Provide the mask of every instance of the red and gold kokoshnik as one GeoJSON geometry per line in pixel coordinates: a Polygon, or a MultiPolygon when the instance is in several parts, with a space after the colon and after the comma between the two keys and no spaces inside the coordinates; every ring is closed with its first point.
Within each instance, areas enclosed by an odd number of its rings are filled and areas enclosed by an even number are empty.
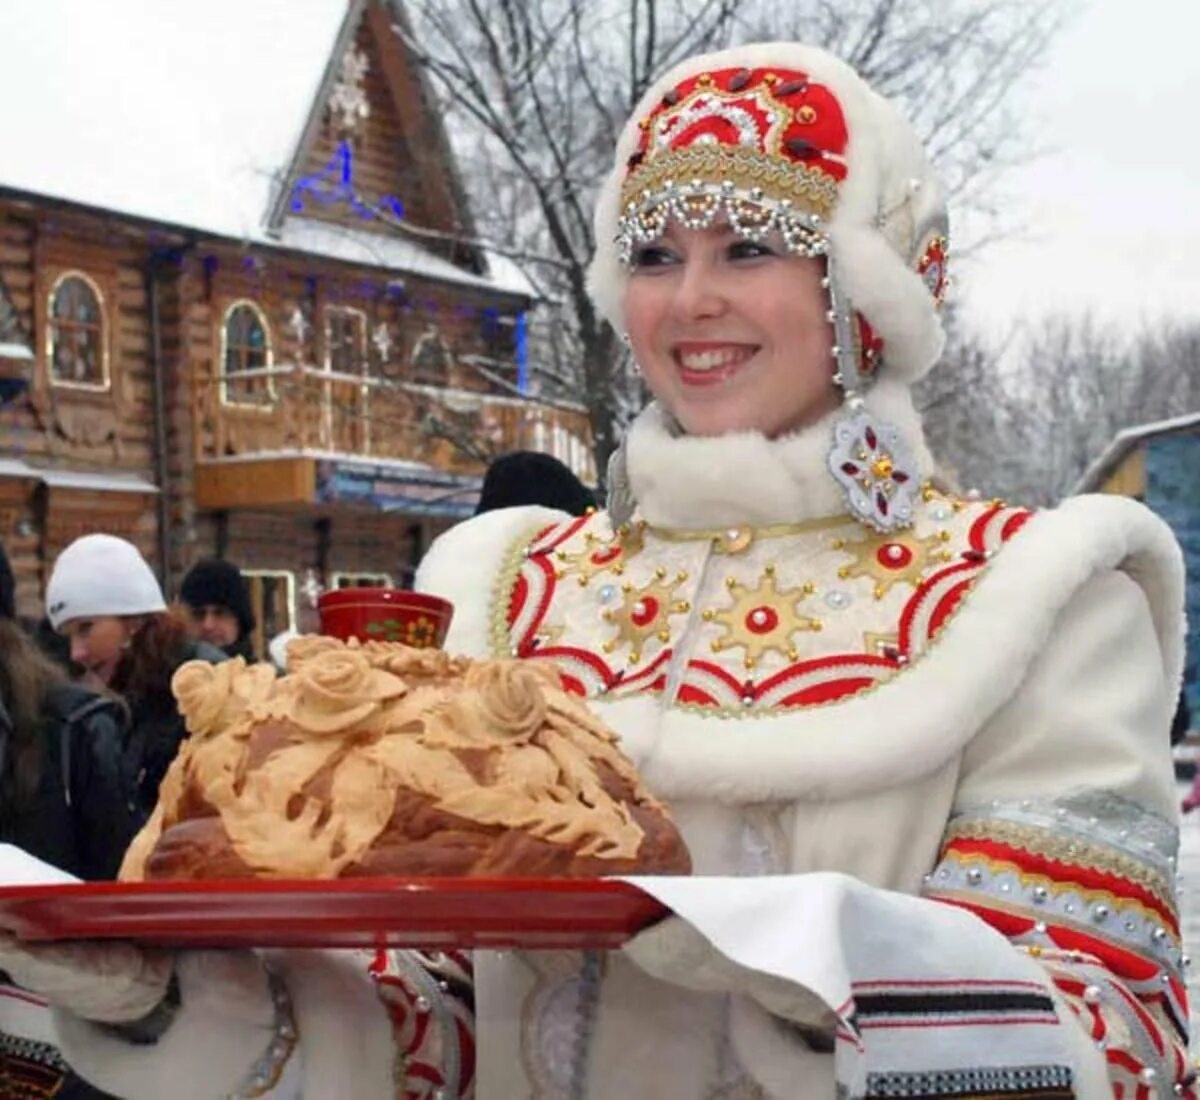
{"type": "Polygon", "coordinates": [[[839,184],[848,175],[845,157],[848,135],[843,111],[831,91],[798,70],[722,69],[689,77],[671,89],[639,124],[642,138],[627,163],[628,171],[621,188],[618,242],[625,260],[638,241],[658,238],[671,217],[692,228],[705,228],[723,214],[741,235],[756,240],[777,229],[791,250],[818,256],[827,246],[820,226],[836,205],[839,184]]]}

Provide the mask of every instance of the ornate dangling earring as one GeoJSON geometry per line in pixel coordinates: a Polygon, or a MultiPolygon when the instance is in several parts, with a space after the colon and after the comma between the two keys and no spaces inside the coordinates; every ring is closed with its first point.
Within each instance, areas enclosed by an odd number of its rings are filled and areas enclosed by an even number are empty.
{"type": "Polygon", "coordinates": [[[920,485],[915,458],[897,426],[877,419],[866,409],[863,397],[866,384],[860,364],[860,344],[852,305],[841,296],[833,256],[826,254],[826,275],[822,283],[828,294],[830,307],[827,317],[834,327],[834,383],[844,394],[844,412],[835,424],[833,443],[827,458],[828,469],[843,491],[850,511],[858,520],[884,534],[910,527],[920,485]]]}
{"type": "Polygon", "coordinates": [[[609,515],[612,527],[615,531],[629,522],[633,515],[635,504],[628,476],[625,453],[626,444],[623,440],[610,457],[607,466],[606,489],[606,509],[609,515]]]}

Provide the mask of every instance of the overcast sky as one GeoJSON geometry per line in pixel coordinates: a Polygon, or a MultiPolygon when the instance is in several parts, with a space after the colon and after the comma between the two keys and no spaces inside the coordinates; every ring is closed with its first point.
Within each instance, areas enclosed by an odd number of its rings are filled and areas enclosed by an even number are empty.
{"type": "Polygon", "coordinates": [[[1168,313],[1200,319],[1200,43],[1200,0],[1079,0],[1079,13],[1057,40],[1046,66],[1022,98],[1026,117],[1040,127],[1049,154],[1014,173],[1003,183],[1024,238],[990,247],[977,262],[965,261],[955,269],[956,299],[967,316],[999,335],[1014,321],[1048,310],[1082,311],[1089,308],[1102,318],[1135,324],[1168,313]]]}

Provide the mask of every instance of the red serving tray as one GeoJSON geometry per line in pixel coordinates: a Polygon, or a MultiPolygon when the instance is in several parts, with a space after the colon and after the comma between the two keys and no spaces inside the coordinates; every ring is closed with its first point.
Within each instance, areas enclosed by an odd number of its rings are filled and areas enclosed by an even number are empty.
{"type": "Polygon", "coordinates": [[[27,941],[118,938],[169,946],[208,947],[278,946],[320,947],[523,948],[615,948],[669,912],[657,900],[625,882],[605,879],[463,878],[374,878],[331,880],[217,880],[128,883],[112,882],[0,887],[0,926],[27,941]]]}

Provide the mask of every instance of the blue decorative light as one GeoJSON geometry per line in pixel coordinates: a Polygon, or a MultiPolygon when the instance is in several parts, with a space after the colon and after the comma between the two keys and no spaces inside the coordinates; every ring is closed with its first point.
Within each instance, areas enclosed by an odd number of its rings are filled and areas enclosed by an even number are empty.
{"type": "Polygon", "coordinates": [[[339,143],[334,155],[319,174],[298,178],[292,189],[289,208],[298,214],[305,210],[307,200],[313,200],[323,205],[342,203],[365,221],[388,215],[401,220],[404,216],[404,206],[400,199],[392,195],[385,195],[372,206],[359,200],[354,187],[354,173],[353,150],[348,141],[343,139],[339,143]]]}
{"type": "Polygon", "coordinates": [[[526,311],[521,311],[516,315],[515,328],[515,346],[517,365],[517,389],[523,395],[527,395],[529,387],[527,315],[526,311]]]}

